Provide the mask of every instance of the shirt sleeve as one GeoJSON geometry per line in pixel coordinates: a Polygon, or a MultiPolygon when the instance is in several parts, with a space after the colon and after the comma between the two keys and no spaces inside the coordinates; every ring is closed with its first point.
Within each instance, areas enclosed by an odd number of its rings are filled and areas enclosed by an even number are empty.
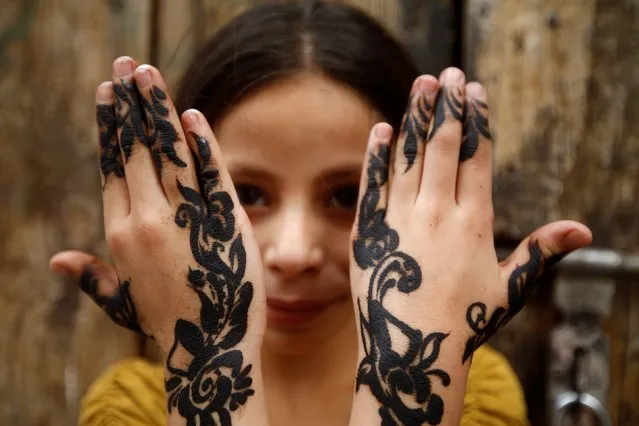
{"type": "Polygon", "coordinates": [[[505,357],[496,351],[486,346],[482,346],[475,352],[469,374],[464,402],[464,408],[461,426],[528,426],[528,424],[524,394],[518,379],[505,357]]]}
{"type": "Polygon", "coordinates": [[[115,364],[93,383],[81,402],[79,421],[79,426],[165,426],[167,421],[165,402],[163,366],[152,364],[145,360],[136,358],[122,361],[115,364]]]}

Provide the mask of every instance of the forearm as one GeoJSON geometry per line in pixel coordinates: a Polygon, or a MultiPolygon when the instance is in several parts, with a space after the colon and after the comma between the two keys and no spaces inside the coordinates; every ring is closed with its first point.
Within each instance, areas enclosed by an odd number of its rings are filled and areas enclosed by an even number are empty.
{"type": "Polygon", "coordinates": [[[165,385],[168,414],[168,426],[174,426],[192,424],[258,425],[268,425],[268,421],[262,375],[260,346],[244,343],[227,350],[216,348],[205,349],[195,357],[179,347],[165,356],[165,385]]]}
{"type": "Polygon", "coordinates": [[[447,331],[434,332],[426,330],[446,330],[442,325],[442,316],[434,316],[432,320],[420,318],[420,324],[434,324],[430,327],[411,328],[407,323],[414,323],[407,318],[398,318],[401,312],[394,315],[385,310],[382,314],[369,310],[370,314],[363,315],[360,319],[364,325],[360,330],[359,361],[356,390],[352,409],[350,425],[354,426],[379,424],[412,425],[430,424],[437,425],[459,425],[462,415],[466,385],[470,363],[461,363],[465,341],[463,337],[447,331]]]}

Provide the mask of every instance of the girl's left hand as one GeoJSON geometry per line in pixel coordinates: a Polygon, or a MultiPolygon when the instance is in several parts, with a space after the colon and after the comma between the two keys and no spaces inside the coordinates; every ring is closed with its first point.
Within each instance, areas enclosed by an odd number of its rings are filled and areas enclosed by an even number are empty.
{"type": "Polygon", "coordinates": [[[352,424],[372,424],[381,420],[383,424],[459,424],[467,373],[473,352],[521,310],[537,278],[563,255],[591,243],[591,233],[584,225],[570,221],[555,222],[538,229],[525,239],[509,259],[499,264],[494,246],[492,190],[492,146],[488,124],[486,93],[478,83],[466,84],[464,73],[451,67],[444,71],[439,81],[431,76],[421,76],[414,84],[408,109],[397,142],[391,143],[392,129],[386,124],[377,124],[371,133],[361,186],[358,212],[352,235],[351,283],[360,336],[360,360],[352,424]]]}

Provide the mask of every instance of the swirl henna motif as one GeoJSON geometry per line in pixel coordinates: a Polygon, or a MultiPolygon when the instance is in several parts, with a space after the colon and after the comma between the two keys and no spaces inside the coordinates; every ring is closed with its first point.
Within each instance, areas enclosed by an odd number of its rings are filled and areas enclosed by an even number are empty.
{"type": "Polygon", "coordinates": [[[241,235],[235,232],[234,204],[228,192],[218,190],[218,174],[214,168],[200,173],[203,195],[193,189],[179,185],[179,190],[185,202],[178,207],[175,219],[177,226],[190,229],[190,243],[193,256],[198,266],[189,269],[188,276],[189,288],[196,293],[201,303],[199,325],[182,319],[177,321],[175,328],[175,341],[168,355],[166,366],[170,376],[165,383],[168,399],[168,412],[177,408],[179,414],[186,419],[188,425],[231,425],[231,413],[246,403],[249,397],[254,394],[250,375],[252,364],[245,366],[242,351],[233,348],[244,339],[247,328],[249,307],[253,298],[253,284],[244,280],[246,255],[241,235]],[[185,366],[181,361],[186,353],[188,361],[185,366]]]}
{"type": "Polygon", "coordinates": [[[360,331],[365,354],[359,366],[356,383],[356,390],[367,385],[381,405],[379,411],[382,425],[415,425],[427,423],[433,425],[440,424],[444,411],[444,401],[435,391],[436,383],[446,386],[450,385],[450,377],[446,372],[433,366],[439,357],[441,344],[448,335],[437,332],[424,336],[421,330],[415,329],[402,321],[385,308],[384,299],[389,290],[395,289],[403,293],[409,293],[419,288],[422,282],[421,269],[414,258],[398,250],[399,234],[385,223],[385,209],[378,207],[380,188],[388,182],[388,146],[380,146],[378,155],[371,154],[367,169],[368,179],[367,189],[361,201],[357,227],[358,235],[353,243],[354,259],[362,270],[372,269],[366,303],[366,310],[362,309],[362,300],[358,299],[360,331]],[[394,348],[389,329],[395,326],[406,338],[409,344],[401,351],[394,348]]]}

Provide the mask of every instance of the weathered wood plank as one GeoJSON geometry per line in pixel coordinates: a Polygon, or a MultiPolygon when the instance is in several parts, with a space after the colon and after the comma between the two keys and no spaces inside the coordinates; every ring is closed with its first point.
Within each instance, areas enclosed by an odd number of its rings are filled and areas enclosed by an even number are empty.
{"type": "MultiPolygon", "coordinates": [[[[554,0],[538,0],[534,2],[517,2],[509,0],[466,0],[464,66],[470,76],[484,83],[488,91],[491,109],[491,125],[495,143],[495,204],[497,233],[508,240],[519,239],[544,223],[561,218],[582,220],[594,230],[594,245],[625,251],[639,250],[639,166],[635,160],[639,153],[639,75],[635,70],[639,68],[639,0],[588,0],[577,2],[554,0]]],[[[606,323],[605,334],[610,343],[610,386],[607,403],[615,424],[635,423],[638,374],[633,368],[636,364],[636,351],[628,346],[639,336],[634,313],[639,307],[635,299],[629,298],[633,291],[620,283],[612,303],[612,316],[606,323]]],[[[521,368],[516,358],[510,358],[519,373],[521,368]]],[[[522,328],[516,334],[528,331],[517,321],[513,326],[522,328]]],[[[539,411],[539,406],[530,406],[531,414],[539,411]]],[[[532,424],[546,424],[542,419],[532,424]]]]}
{"type": "Polygon", "coordinates": [[[547,0],[526,3],[490,0],[470,0],[468,4],[465,67],[487,87],[491,104],[491,122],[495,137],[496,167],[495,197],[498,232],[513,237],[521,236],[548,221],[560,218],[573,218],[587,222],[595,232],[595,244],[619,249],[632,250],[639,247],[639,198],[636,183],[639,178],[639,167],[634,160],[639,152],[639,124],[634,118],[639,112],[639,80],[633,71],[639,63],[639,7],[637,1],[586,0],[578,3],[547,0]]]}
{"type": "Polygon", "coordinates": [[[639,278],[628,283],[628,305],[631,307],[628,314],[628,329],[626,350],[623,360],[623,370],[621,375],[615,375],[614,378],[621,380],[621,403],[619,407],[619,420],[617,424],[621,426],[639,425],[639,316],[639,278]]]}
{"type": "Polygon", "coordinates": [[[0,388],[0,417],[4,424],[67,426],[76,422],[78,401],[90,383],[114,360],[136,353],[137,338],[116,326],[84,296],[80,294],[75,283],[66,283],[50,274],[47,267],[49,257],[60,249],[77,248],[104,254],[99,179],[97,166],[93,92],[100,79],[110,78],[110,62],[116,55],[126,53],[145,58],[148,42],[147,1],[126,2],[24,1],[3,1],[0,34],[0,134],[0,194],[0,283],[0,388]]]}

